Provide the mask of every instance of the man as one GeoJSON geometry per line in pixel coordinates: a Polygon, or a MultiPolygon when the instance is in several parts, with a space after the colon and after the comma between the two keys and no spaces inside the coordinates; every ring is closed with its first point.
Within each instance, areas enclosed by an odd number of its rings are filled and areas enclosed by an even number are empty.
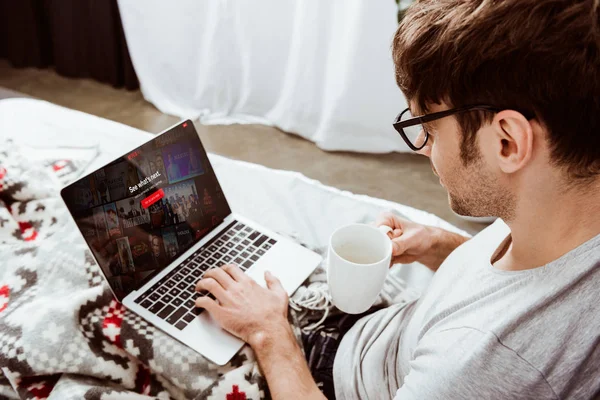
{"type": "MultiPolygon", "coordinates": [[[[397,81],[411,108],[401,114],[394,125],[411,148],[430,158],[433,169],[448,192],[451,208],[462,215],[501,217],[495,223],[471,239],[386,214],[377,223],[391,226],[395,262],[420,261],[436,272],[427,292],[414,304],[391,306],[362,318],[343,336],[335,357],[333,372],[335,395],[341,399],[560,399],[588,399],[600,395],[600,72],[600,5],[598,0],[430,0],[417,2],[409,8],[392,42],[397,81]]],[[[276,277],[266,274],[268,289],[262,289],[232,265],[208,273],[197,287],[211,291],[219,302],[203,296],[196,303],[210,312],[225,328],[251,345],[266,376],[273,399],[322,397],[286,320],[287,298],[276,277]]]]}

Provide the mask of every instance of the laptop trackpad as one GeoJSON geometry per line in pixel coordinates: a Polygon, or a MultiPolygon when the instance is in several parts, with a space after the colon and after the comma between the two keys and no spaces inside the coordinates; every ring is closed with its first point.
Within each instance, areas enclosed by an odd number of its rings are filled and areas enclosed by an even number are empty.
{"type": "Polygon", "coordinates": [[[200,352],[207,358],[217,364],[222,365],[228,362],[239,350],[244,345],[243,341],[230,334],[223,330],[207,311],[204,311],[191,323],[182,332],[185,337],[185,342],[191,347],[200,352]]]}

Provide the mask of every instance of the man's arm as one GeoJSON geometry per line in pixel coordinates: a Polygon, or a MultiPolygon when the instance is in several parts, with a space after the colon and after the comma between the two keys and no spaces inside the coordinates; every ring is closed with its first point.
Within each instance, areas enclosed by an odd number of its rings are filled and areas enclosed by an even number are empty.
{"type": "Polygon", "coordinates": [[[312,377],[304,357],[287,320],[288,304],[288,296],[278,279],[268,272],[264,275],[268,288],[263,288],[236,266],[227,264],[226,266],[209,270],[197,284],[197,290],[207,290],[214,295],[218,302],[206,296],[200,297],[196,300],[196,306],[206,309],[219,323],[225,330],[249,343],[256,355],[260,366],[266,378],[273,399],[325,399],[312,377]]]}
{"type": "Polygon", "coordinates": [[[419,261],[430,269],[435,272],[447,257],[458,247],[470,239],[470,238],[440,228],[432,227],[427,227],[430,232],[432,242],[431,247],[423,256],[419,261]]]}
{"type": "Polygon", "coordinates": [[[283,325],[268,332],[264,332],[250,339],[250,345],[254,350],[261,368],[267,380],[272,399],[325,399],[324,395],[319,390],[312,376],[305,359],[290,326],[287,322],[283,325]]]}

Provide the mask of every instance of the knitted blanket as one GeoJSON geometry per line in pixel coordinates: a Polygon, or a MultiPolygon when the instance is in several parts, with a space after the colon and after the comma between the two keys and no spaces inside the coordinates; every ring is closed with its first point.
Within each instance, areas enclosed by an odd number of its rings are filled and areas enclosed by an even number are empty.
{"type": "Polygon", "coordinates": [[[66,183],[76,178],[95,153],[95,149],[50,149],[40,156],[8,142],[0,155],[0,398],[50,399],[189,399],[256,399],[268,397],[268,390],[251,350],[247,345],[225,366],[214,365],[203,357],[126,309],[114,299],[97,265],[59,196],[59,190],[66,183]]]}

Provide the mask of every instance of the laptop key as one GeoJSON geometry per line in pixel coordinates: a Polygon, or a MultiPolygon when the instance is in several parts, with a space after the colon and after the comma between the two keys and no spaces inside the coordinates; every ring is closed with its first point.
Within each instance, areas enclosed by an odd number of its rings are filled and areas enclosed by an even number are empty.
{"type": "Polygon", "coordinates": [[[197,317],[193,314],[189,313],[183,317],[183,320],[189,323],[195,319],[197,317]]]}
{"type": "Polygon", "coordinates": [[[235,257],[239,254],[238,251],[234,250],[232,250],[228,253],[233,257],[235,257]]]}
{"type": "Polygon", "coordinates": [[[242,223],[238,223],[233,229],[238,230],[238,231],[245,227],[246,226],[242,223]]]}
{"type": "Polygon", "coordinates": [[[184,307],[180,308],[169,316],[166,321],[171,324],[175,324],[181,317],[187,313],[187,311],[184,307]]]}
{"type": "Polygon", "coordinates": [[[245,247],[241,245],[239,245],[235,247],[235,250],[239,252],[243,251],[245,247]]]}
{"type": "Polygon", "coordinates": [[[198,268],[194,270],[193,270],[191,275],[195,277],[196,278],[200,277],[201,273],[202,275],[202,270],[198,268]]]}
{"type": "Polygon", "coordinates": [[[194,299],[189,299],[184,303],[184,307],[187,309],[190,309],[194,307],[195,306],[195,302],[194,299]]]}
{"type": "Polygon", "coordinates": [[[180,290],[185,290],[187,288],[187,284],[185,282],[181,282],[177,284],[177,288],[182,289],[180,290]]]}
{"type": "Polygon", "coordinates": [[[254,246],[259,247],[260,247],[260,245],[267,240],[268,240],[268,237],[264,235],[261,236],[261,237],[254,242],[254,246]]]}
{"type": "Polygon", "coordinates": [[[263,244],[262,247],[262,249],[266,251],[270,249],[271,247],[271,245],[267,244],[263,244]]]}
{"type": "Polygon", "coordinates": [[[224,243],[226,243],[222,240],[220,239],[216,241],[215,244],[219,247],[223,246],[224,243]]]}
{"type": "Polygon", "coordinates": [[[243,239],[242,243],[246,248],[249,244],[250,245],[251,242],[248,240],[244,240],[243,239]]]}
{"type": "Polygon", "coordinates": [[[149,293],[145,293],[140,296],[139,296],[133,301],[137,304],[139,304],[143,302],[146,298],[148,294],[149,293]]]}
{"type": "Polygon", "coordinates": [[[179,307],[183,302],[183,300],[179,298],[174,298],[171,302],[171,304],[177,307],[179,307]]]}
{"type": "Polygon", "coordinates": [[[168,288],[164,286],[162,286],[158,288],[157,291],[160,295],[165,295],[163,294],[167,293],[168,288]]]}
{"type": "Polygon", "coordinates": [[[173,288],[175,286],[176,282],[172,280],[170,280],[166,282],[165,285],[168,288],[173,288]]]}
{"type": "Polygon", "coordinates": [[[195,280],[193,276],[188,276],[183,280],[187,283],[190,284],[196,282],[196,278],[195,280]]]}
{"type": "Polygon", "coordinates": [[[180,298],[184,300],[188,299],[191,295],[192,294],[188,291],[183,291],[180,296],[180,298]]]}
{"type": "Polygon", "coordinates": [[[251,267],[254,264],[251,261],[247,260],[241,265],[247,269],[251,267]]]}
{"type": "Polygon", "coordinates": [[[163,319],[167,318],[175,309],[173,306],[169,305],[166,306],[166,307],[161,310],[158,314],[159,317],[163,319]]]}
{"type": "Polygon", "coordinates": [[[244,252],[241,253],[241,257],[244,258],[248,258],[250,254],[249,253],[244,251],[244,252]]]}
{"type": "Polygon", "coordinates": [[[240,237],[236,236],[237,237],[232,238],[232,241],[236,243],[240,242],[242,239],[240,237]]]}
{"type": "Polygon", "coordinates": [[[196,307],[190,312],[192,312],[197,316],[201,314],[203,311],[204,313],[204,308],[196,307]]]}
{"type": "Polygon", "coordinates": [[[272,247],[274,245],[278,242],[274,239],[270,239],[268,242],[272,247]]]}
{"type": "Polygon", "coordinates": [[[172,302],[170,301],[174,298],[171,295],[167,294],[162,297],[162,300],[167,303],[172,302]]]}
{"type": "Polygon", "coordinates": [[[179,321],[175,326],[177,329],[182,330],[187,326],[187,323],[184,321],[179,321]]]}
{"type": "Polygon", "coordinates": [[[169,291],[169,295],[174,296],[172,297],[177,297],[181,292],[181,290],[175,287],[169,291]]]}
{"type": "Polygon", "coordinates": [[[261,256],[265,254],[265,251],[261,249],[260,249],[256,251],[256,255],[257,253],[260,257],[261,256]]]}
{"type": "Polygon", "coordinates": [[[259,260],[259,257],[257,255],[253,255],[250,257],[250,261],[251,260],[255,262],[259,260]]]}
{"type": "Polygon", "coordinates": [[[141,306],[147,309],[153,304],[149,299],[145,299],[145,300],[141,302],[141,306]]]}
{"type": "Polygon", "coordinates": [[[202,273],[202,274],[210,269],[212,267],[209,264],[205,263],[203,263],[200,268],[202,273]]]}
{"type": "Polygon", "coordinates": [[[212,265],[214,265],[216,261],[215,259],[211,257],[211,259],[210,257],[207,261],[207,264],[212,265]]]}
{"type": "Polygon", "coordinates": [[[152,293],[149,297],[150,300],[153,301],[157,301],[160,297],[157,293],[152,293]]]}
{"type": "Polygon", "coordinates": [[[235,264],[240,265],[241,265],[241,264],[244,260],[241,258],[239,257],[235,259],[234,262],[235,264]]]}
{"type": "Polygon", "coordinates": [[[247,238],[252,241],[253,241],[257,238],[259,237],[260,233],[256,231],[255,231],[247,238]]]}
{"type": "Polygon", "coordinates": [[[225,244],[226,247],[231,249],[232,248],[234,247],[234,243],[230,242],[229,242],[225,244]]]}
{"type": "Polygon", "coordinates": [[[232,258],[231,256],[227,255],[225,256],[224,256],[222,260],[226,263],[227,263],[231,262],[232,258]]]}
{"type": "Polygon", "coordinates": [[[155,314],[157,314],[165,305],[165,303],[159,301],[153,305],[149,308],[149,311],[155,314]]]}

